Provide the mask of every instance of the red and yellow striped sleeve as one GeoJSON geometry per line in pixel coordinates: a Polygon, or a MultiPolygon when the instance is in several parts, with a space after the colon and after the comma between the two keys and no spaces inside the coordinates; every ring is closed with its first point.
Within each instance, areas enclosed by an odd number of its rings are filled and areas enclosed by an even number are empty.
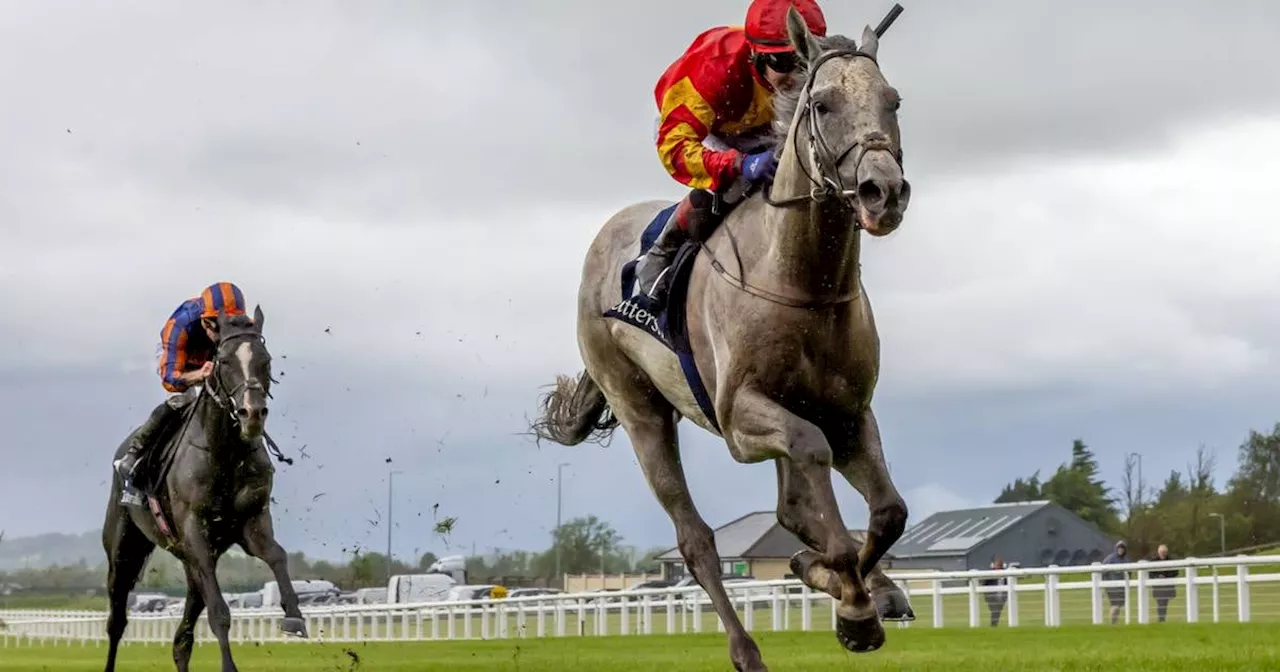
{"type": "Polygon", "coordinates": [[[716,118],[715,111],[694,84],[691,78],[686,76],[668,87],[663,94],[660,110],[661,119],[657,140],[657,152],[666,170],[678,181],[692,188],[716,190],[724,183],[737,177],[739,154],[736,150],[715,151],[702,144],[716,118]]]}
{"type": "Polygon", "coordinates": [[[707,31],[698,37],[686,52],[666,70],[655,87],[655,96],[660,118],[656,142],[657,153],[666,170],[678,181],[692,188],[715,190],[738,176],[741,156],[737,150],[716,151],[702,145],[719,119],[735,116],[735,92],[750,91],[750,87],[743,89],[743,70],[739,61],[740,30],[725,27],[707,31]]]}

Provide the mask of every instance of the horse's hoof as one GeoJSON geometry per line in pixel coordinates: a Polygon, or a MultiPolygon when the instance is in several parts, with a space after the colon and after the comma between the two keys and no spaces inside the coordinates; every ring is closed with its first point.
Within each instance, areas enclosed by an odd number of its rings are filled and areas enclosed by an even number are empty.
{"type": "Polygon", "coordinates": [[[837,615],[836,632],[837,639],[846,650],[856,653],[869,652],[879,649],[885,643],[885,632],[880,622],[879,618],[875,617],[859,620],[846,619],[837,615]]]}
{"type": "Polygon", "coordinates": [[[304,620],[302,618],[290,617],[285,617],[281,623],[280,628],[284,633],[301,638],[306,638],[308,637],[304,620]]]}
{"type": "Polygon", "coordinates": [[[881,619],[885,621],[915,621],[915,616],[913,610],[905,594],[898,588],[883,591],[874,595],[877,611],[881,619]]]}
{"type": "Polygon", "coordinates": [[[815,552],[808,550],[801,550],[792,555],[789,562],[789,567],[792,573],[799,577],[804,577],[808,569],[819,557],[815,552]]]}

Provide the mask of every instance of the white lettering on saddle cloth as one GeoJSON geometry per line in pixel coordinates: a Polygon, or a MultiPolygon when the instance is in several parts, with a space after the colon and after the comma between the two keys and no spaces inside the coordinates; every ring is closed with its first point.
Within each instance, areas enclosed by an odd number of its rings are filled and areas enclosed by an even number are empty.
{"type": "Polygon", "coordinates": [[[612,307],[609,312],[614,314],[637,326],[641,326],[649,331],[657,338],[665,344],[667,342],[660,328],[657,316],[635,303],[629,299],[624,299],[612,307]]]}

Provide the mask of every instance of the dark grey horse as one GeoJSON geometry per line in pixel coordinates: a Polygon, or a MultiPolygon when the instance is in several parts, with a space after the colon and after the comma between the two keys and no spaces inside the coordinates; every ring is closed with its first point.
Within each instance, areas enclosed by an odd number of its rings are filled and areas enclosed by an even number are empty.
{"type": "MultiPolygon", "coordinates": [[[[266,450],[264,430],[271,379],[270,358],[262,333],[264,318],[259,307],[251,320],[246,316],[220,317],[213,371],[170,439],[153,447],[152,454],[173,454],[147,500],[159,508],[159,517],[147,506],[121,505],[122,482],[115,474],[103,529],[103,541],[109,563],[108,588],[110,603],[107,672],[114,670],[118,646],[126,628],[127,597],[157,544],[182,561],[188,582],[183,618],[174,639],[173,656],[178,671],[187,672],[194,641],[194,628],[201,611],[208,607],[208,622],[220,646],[223,672],[236,672],[229,645],[230,612],[216,578],[217,559],[234,544],[267,563],[278,581],[285,616],[280,627],[284,632],[304,638],[307,634],[288,572],[286,553],[275,540],[269,506],[274,469],[266,450]]],[[[117,458],[127,450],[127,439],[116,451],[117,458]]]]}

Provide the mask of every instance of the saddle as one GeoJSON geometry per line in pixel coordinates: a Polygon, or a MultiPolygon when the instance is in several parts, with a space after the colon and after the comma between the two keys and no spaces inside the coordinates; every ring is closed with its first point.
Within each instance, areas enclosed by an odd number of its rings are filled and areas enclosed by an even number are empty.
{"type": "MultiPolygon", "coordinates": [[[[694,261],[701,248],[700,243],[689,239],[679,247],[667,271],[672,276],[661,308],[653,306],[645,293],[635,293],[635,275],[636,259],[627,262],[620,271],[621,300],[604,312],[604,316],[620,321],[643,330],[677,355],[691,391],[704,415],[713,427],[719,432],[719,427],[708,391],[697,370],[688,336],[685,315],[688,285],[694,261]]],[[[666,221],[677,205],[672,205],[660,211],[642,233],[639,253],[643,254],[652,246],[666,221]]]]}
{"type": "Polygon", "coordinates": [[[152,445],[146,448],[134,471],[130,486],[141,493],[150,496],[156,496],[161,488],[174,459],[180,438],[184,436],[194,414],[197,404],[194,400],[181,409],[179,413],[160,426],[153,436],[152,445]]]}

